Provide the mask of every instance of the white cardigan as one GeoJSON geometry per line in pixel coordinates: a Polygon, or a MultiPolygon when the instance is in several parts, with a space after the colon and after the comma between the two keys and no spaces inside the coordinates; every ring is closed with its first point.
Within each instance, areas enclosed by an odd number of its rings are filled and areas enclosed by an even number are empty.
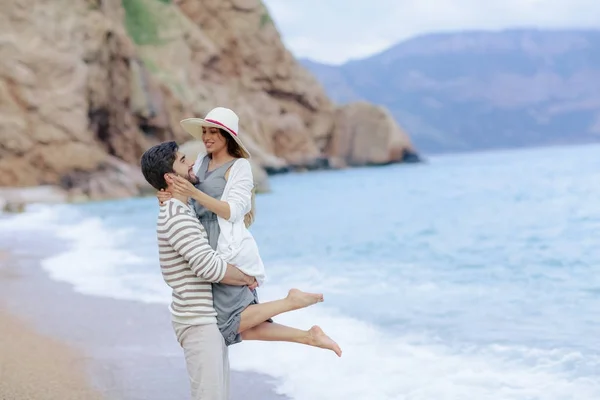
{"type": "MultiPolygon", "coordinates": [[[[230,216],[228,220],[218,216],[218,222],[221,231],[217,242],[217,251],[224,260],[238,268],[247,275],[254,276],[261,286],[266,278],[264,265],[260,256],[258,247],[252,235],[244,223],[244,217],[251,209],[251,202],[252,190],[254,186],[251,165],[247,159],[241,158],[236,160],[230,168],[226,185],[221,200],[227,202],[230,207],[230,216]]],[[[203,160],[206,155],[200,154],[194,166],[194,171],[196,175],[203,160]]]]}

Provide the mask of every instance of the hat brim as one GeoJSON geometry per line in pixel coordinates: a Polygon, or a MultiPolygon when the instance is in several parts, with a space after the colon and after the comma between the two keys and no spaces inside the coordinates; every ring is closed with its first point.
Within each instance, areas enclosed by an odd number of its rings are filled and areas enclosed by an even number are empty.
{"type": "Polygon", "coordinates": [[[213,123],[201,118],[188,118],[181,121],[180,120],[180,124],[185,131],[192,136],[197,139],[202,140],[202,127],[212,127],[216,128],[221,129],[228,133],[231,138],[237,143],[249,159],[251,157],[250,153],[237,135],[227,128],[221,125],[213,123]]]}

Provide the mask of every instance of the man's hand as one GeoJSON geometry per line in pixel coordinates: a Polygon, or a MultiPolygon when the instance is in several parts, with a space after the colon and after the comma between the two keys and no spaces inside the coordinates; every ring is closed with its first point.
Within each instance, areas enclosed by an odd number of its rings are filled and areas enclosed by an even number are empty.
{"type": "Polygon", "coordinates": [[[246,274],[233,265],[229,264],[228,263],[226,272],[223,278],[219,283],[236,286],[247,286],[252,289],[257,287],[258,285],[255,277],[246,274]]]}
{"type": "Polygon", "coordinates": [[[258,287],[258,283],[255,277],[244,274],[246,276],[247,284],[250,290],[253,290],[257,288],[258,287]]]}
{"type": "Polygon", "coordinates": [[[253,279],[253,283],[249,285],[248,284],[248,288],[252,291],[253,291],[259,286],[257,281],[256,278],[252,277],[253,279]]]}

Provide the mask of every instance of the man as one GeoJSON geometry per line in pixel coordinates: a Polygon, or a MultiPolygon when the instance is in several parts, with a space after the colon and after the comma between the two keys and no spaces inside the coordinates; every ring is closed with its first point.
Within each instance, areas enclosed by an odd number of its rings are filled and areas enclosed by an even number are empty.
{"type": "MultiPolygon", "coordinates": [[[[209,245],[205,231],[188,204],[188,198],[173,194],[173,198],[167,201],[161,206],[157,222],[157,232],[161,270],[165,281],[172,289],[172,302],[170,306],[173,327],[178,340],[184,351],[191,387],[193,400],[228,400],[229,366],[227,347],[216,323],[216,313],[213,306],[211,283],[219,282],[231,285],[256,287],[255,279],[242,273],[239,269],[226,263],[209,245]]],[[[146,180],[157,190],[170,189],[174,182],[174,176],[180,176],[193,182],[195,177],[192,170],[193,162],[186,159],[185,155],[179,152],[176,142],[166,142],[153,147],[144,153],[141,160],[141,169],[146,180]]]]}

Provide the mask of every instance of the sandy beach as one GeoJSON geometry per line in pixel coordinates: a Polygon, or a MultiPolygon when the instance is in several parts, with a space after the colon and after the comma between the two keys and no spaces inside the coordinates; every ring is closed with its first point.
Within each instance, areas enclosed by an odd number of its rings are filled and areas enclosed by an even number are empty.
{"type": "MultiPolygon", "coordinates": [[[[4,295],[0,304],[0,400],[59,399],[102,399],[101,392],[93,387],[85,371],[88,361],[84,353],[73,346],[50,335],[40,333],[31,322],[26,322],[17,308],[9,308],[4,295]]],[[[5,290],[11,287],[24,276],[18,270],[19,261],[5,250],[0,249],[0,284],[5,290]]]]}
{"type": "Polygon", "coordinates": [[[32,328],[4,310],[0,310],[0,399],[15,400],[42,399],[52,400],[101,399],[100,392],[92,388],[86,376],[83,368],[86,362],[85,357],[82,353],[52,338],[39,334],[32,328]]]}
{"type": "MultiPolygon", "coordinates": [[[[0,233],[0,400],[104,399],[115,400],[161,400],[189,398],[189,388],[183,355],[171,329],[169,312],[165,306],[81,295],[73,291],[71,285],[51,280],[40,266],[40,260],[65,246],[54,239],[36,237],[37,246],[23,247],[31,237],[8,235],[0,233]]],[[[260,374],[232,371],[231,399],[262,400],[286,399],[274,392],[270,377],[260,374]]]]}

